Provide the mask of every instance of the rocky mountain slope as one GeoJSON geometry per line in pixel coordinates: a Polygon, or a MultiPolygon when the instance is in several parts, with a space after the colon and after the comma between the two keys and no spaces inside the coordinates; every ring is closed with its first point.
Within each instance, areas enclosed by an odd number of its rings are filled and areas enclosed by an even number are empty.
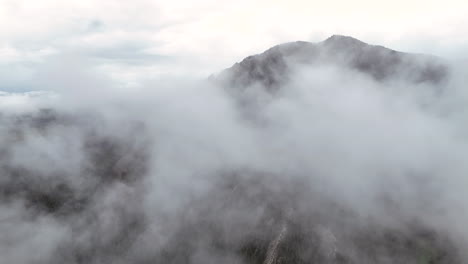
{"type": "Polygon", "coordinates": [[[267,50],[261,54],[250,56],[220,73],[216,78],[234,87],[248,87],[254,85],[260,85],[273,92],[289,80],[291,70],[295,66],[318,66],[331,65],[360,72],[378,81],[384,82],[393,79],[400,79],[412,83],[424,83],[439,84],[448,78],[448,68],[441,59],[429,55],[405,53],[386,48],[381,46],[371,45],[351,37],[335,35],[319,43],[299,41],[278,45],[267,50]]]}

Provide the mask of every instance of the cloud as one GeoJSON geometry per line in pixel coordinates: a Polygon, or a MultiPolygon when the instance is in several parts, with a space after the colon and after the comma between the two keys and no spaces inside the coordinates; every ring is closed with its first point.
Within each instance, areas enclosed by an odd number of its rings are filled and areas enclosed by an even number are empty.
{"type": "MultiPolygon", "coordinates": [[[[467,106],[463,95],[464,75],[455,72],[448,83],[414,84],[403,78],[383,81],[347,67],[338,60],[337,65],[317,66],[292,65],[289,79],[276,94],[248,93],[258,105],[253,109],[240,104],[232,92],[212,81],[198,81],[188,78],[154,80],[136,89],[120,89],[112,79],[105,78],[88,66],[91,62],[71,55],[57,57],[41,70],[35,84],[55,91],[55,98],[40,97],[42,105],[31,104],[33,97],[5,94],[5,98],[16,100],[21,97],[20,111],[2,112],[1,168],[3,176],[0,185],[2,223],[12,227],[0,241],[0,247],[5,258],[13,262],[33,263],[103,263],[135,263],[149,261],[196,263],[224,262],[231,263],[261,263],[268,254],[269,245],[279,237],[276,255],[289,260],[315,260],[325,263],[341,259],[350,263],[360,263],[374,259],[417,264],[421,257],[439,257],[449,263],[458,263],[463,257],[467,234],[463,227],[466,203],[466,126],[460,121],[467,106]],[[441,85],[445,93],[426,93],[432,85],[441,85]],[[38,254],[23,254],[32,247],[38,254]]],[[[248,91],[266,88],[251,86],[248,91]]]]}
{"type": "MultiPolygon", "coordinates": [[[[416,83],[397,75],[380,80],[348,67],[338,58],[335,65],[291,65],[291,72],[274,94],[257,83],[242,89],[195,77],[214,72],[249,54],[257,52],[279,42],[300,39],[318,39],[337,31],[387,43],[396,43],[410,50],[421,45],[416,41],[401,42],[402,37],[427,31],[427,40],[444,37],[446,44],[425,49],[441,52],[455,42],[462,43],[463,27],[456,34],[448,27],[464,21],[465,6],[460,2],[422,2],[382,4],[364,1],[354,3],[295,1],[220,2],[208,0],[199,2],[177,1],[162,3],[151,1],[43,1],[3,1],[0,35],[2,60],[0,82],[4,90],[17,91],[0,93],[0,172],[0,230],[0,256],[10,263],[202,263],[263,263],[267,255],[281,257],[283,262],[354,263],[421,263],[420,259],[462,264],[468,243],[466,206],[467,114],[466,71],[463,63],[453,64],[447,82],[416,83]],[[444,22],[432,29],[433,20],[444,22]],[[47,92],[16,92],[41,89],[47,92]]],[[[273,69],[267,73],[277,77],[284,74],[273,69]]]]}

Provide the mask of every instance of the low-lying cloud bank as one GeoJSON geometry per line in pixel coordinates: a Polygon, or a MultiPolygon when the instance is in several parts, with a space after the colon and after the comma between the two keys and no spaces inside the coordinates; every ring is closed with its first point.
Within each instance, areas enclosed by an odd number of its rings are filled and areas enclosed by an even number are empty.
{"type": "MultiPolygon", "coordinates": [[[[382,80],[341,65],[309,65],[287,62],[291,70],[273,93],[262,83],[247,84],[242,90],[217,81],[165,80],[152,83],[133,91],[112,90],[110,84],[86,77],[63,79],[58,83],[65,88],[44,99],[44,95],[27,97],[34,105],[12,103],[16,109],[4,107],[1,115],[0,142],[0,254],[5,263],[328,263],[463,263],[468,245],[468,233],[464,225],[467,220],[468,128],[465,123],[468,100],[463,66],[453,64],[444,82],[411,82],[400,76],[382,80]],[[81,90],[97,91],[90,96],[82,95],[81,90]]],[[[275,70],[268,73],[275,77],[283,75],[275,70]]]]}

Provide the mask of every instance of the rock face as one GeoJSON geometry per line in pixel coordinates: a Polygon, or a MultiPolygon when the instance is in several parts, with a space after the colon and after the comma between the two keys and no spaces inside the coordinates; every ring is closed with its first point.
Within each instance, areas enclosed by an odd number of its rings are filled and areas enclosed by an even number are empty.
{"type": "Polygon", "coordinates": [[[439,84],[447,78],[448,68],[441,59],[432,56],[399,52],[380,46],[370,45],[351,37],[335,35],[319,43],[313,43],[301,41],[282,44],[271,48],[261,54],[250,56],[220,73],[216,78],[234,87],[248,87],[254,85],[259,85],[271,92],[278,90],[281,85],[287,83],[292,67],[297,66],[310,66],[331,65],[350,70],[354,70],[369,76],[375,80],[384,82],[395,78],[412,83],[420,83],[439,84]]]}

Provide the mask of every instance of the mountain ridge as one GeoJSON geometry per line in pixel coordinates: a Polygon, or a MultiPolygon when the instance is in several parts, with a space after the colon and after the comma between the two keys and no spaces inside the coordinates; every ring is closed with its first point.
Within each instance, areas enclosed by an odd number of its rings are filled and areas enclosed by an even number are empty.
{"type": "Polygon", "coordinates": [[[244,88],[258,84],[270,91],[275,91],[288,80],[288,76],[292,65],[334,65],[363,73],[378,81],[385,81],[397,78],[412,83],[420,83],[439,84],[446,80],[449,73],[448,67],[441,58],[430,55],[397,51],[383,46],[369,44],[353,37],[341,35],[334,35],[320,42],[299,41],[283,43],[272,47],[259,54],[249,56],[218,74],[215,78],[231,86],[244,88]]]}

